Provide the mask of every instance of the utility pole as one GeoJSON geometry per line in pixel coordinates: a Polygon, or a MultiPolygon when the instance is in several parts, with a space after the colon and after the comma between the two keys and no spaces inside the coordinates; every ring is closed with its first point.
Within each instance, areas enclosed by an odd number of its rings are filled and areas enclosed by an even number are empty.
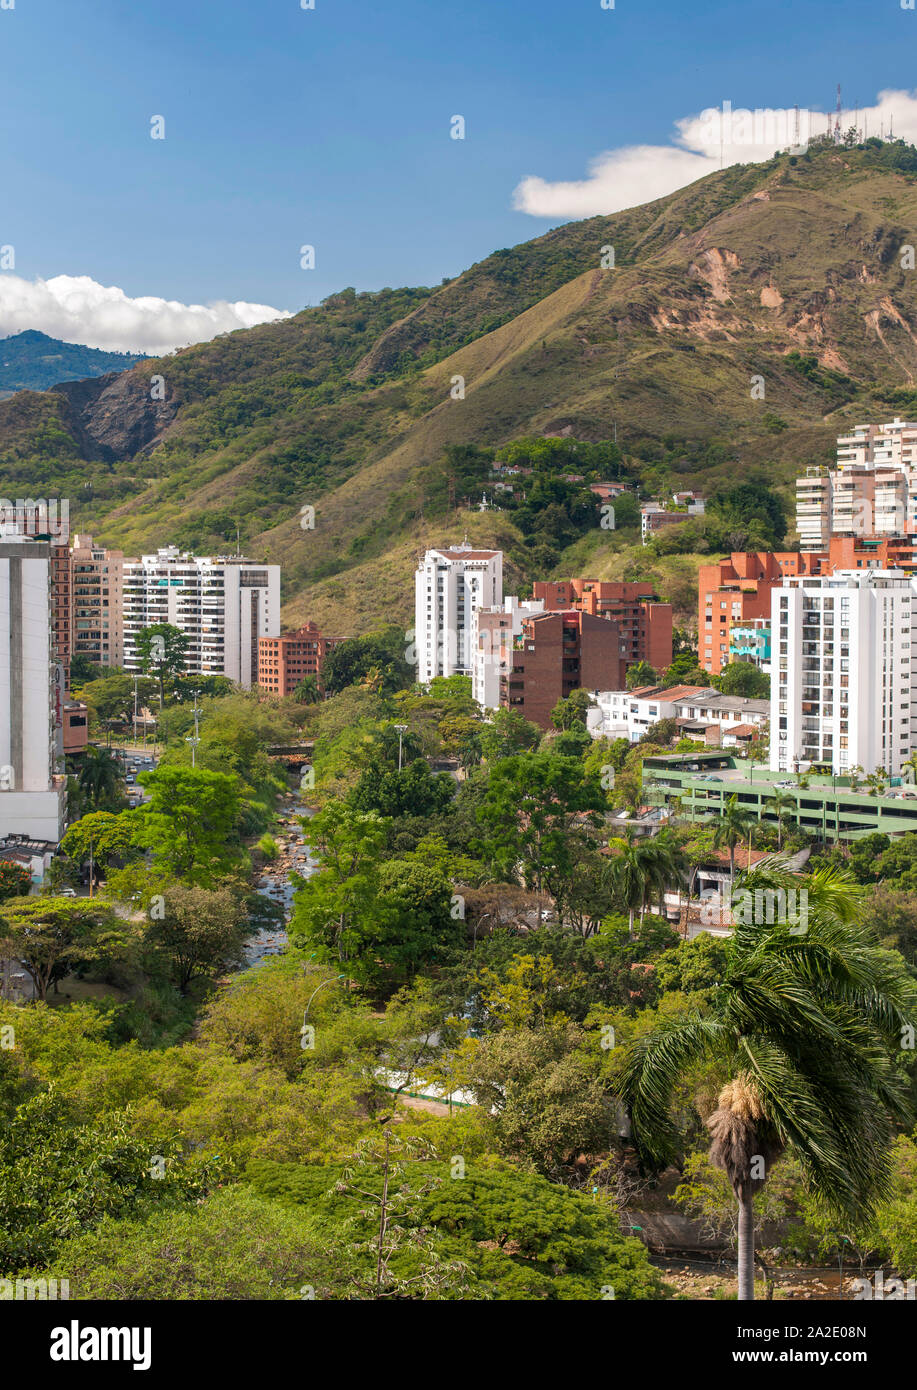
{"type": "Polygon", "coordinates": [[[185,739],[191,744],[192,752],[192,769],[196,768],[196,748],[200,741],[198,724],[199,716],[203,711],[197,706],[197,698],[200,693],[198,689],[191,693],[194,700],[194,704],[192,712],[194,717],[194,734],[185,739]]]}
{"type": "Polygon", "coordinates": [[[399,744],[398,767],[399,773],[402,769],[402,759],[403,733],[407,731],[408,726],[401,724],[394,726],[399,734],[399,744]]]}

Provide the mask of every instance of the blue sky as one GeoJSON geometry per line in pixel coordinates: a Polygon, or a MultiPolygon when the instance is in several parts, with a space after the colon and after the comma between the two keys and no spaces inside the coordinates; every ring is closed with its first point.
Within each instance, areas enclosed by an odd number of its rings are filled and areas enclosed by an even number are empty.
{"type": "MultiPolygon", "coordinates": [[[[437,283],[495,249],[535,236],[579,206],[560,191],[553,215],[535,216],[514,206],[514,189],[529,175],[549,186],[585,179],[592,160],[625,146],[670,146],[678,122],[729,99],[736,106],[827,108],[841,80],[845,106],[874,104],[879,89],[908,90],[917,38],[917,12],[901,10],[899,0],[784,0],[757,6],[665,0],[617,0],[614,12],[601,9],[600,0],[316,0],[313,12],[293,0],[18,0],[0,15],[0,244],[15,247],[15,276],[26,282],[66,275],[120,288],[127,297],[158,296],[184,304],[242,300],[294,311],[338,288],[437,283]],[[308,242],[316,247],[316,270],[299,269],[299,247],[308,242]],[[448,123],[455,113],[466,117],[466,140],[451,140],[448,123]],[[149,138],[153,115],[165,117],[166,139],[149,138]]],[[[0,274],[0,334],[21,329],[33,301],[4,296],[0,274]]],[[[586,189],[589,211],[603,210],[604,189],[586,189]]],[[[93,314],[92,294],[70,314],[93,314]]],[[[629,184],[623,176],[614,192],[627,199],[629,184]]]]}

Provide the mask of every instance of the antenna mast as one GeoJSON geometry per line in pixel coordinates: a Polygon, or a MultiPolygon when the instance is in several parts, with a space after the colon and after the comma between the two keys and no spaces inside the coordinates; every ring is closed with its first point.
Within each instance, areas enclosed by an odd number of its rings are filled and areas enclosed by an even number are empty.
{"type": "Polygon", "coordinates": [[[841,144],[841,116],[842,112],[841,99],[841,84],[837,83],[836,111],[834,131],[834,138],[835,144],[841,144]]]}

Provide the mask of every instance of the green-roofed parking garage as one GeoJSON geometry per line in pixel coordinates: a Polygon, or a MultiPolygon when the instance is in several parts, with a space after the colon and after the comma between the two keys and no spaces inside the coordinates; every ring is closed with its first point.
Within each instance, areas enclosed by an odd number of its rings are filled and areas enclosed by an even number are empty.
{"type": "Polygon", "coordinates": [[[797,803],[791,819],[809,834],[826,842],[855,840],[876,831],[891,835],[917,831],[917,788],[902,784],[900,779],[887,779],[884,791],[873,795],[862,779],[853,791],[850,777],[813,773],[792,777],[719,750],[667,756],[648,756],[642,764],[644,799],[650,805],[670,808],[675,814],[695,822],[717,818],[733,795],[740,806],[765,822],[778,823],[772,800],[777,792],[797,803]]]}

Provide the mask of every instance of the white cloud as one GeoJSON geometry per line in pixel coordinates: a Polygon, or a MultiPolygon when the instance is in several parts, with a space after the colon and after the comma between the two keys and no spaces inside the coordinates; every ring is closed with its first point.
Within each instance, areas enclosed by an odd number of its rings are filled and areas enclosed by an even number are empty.
{"type": "MultiPolygon", "coordinates": [[[[586,179],[552,182],[536,176],[525,176],[514,190],[513,205],[517,210],[553,220],[608,214],[664,196],[720,168],[737,163],[763,162],[776,151],[794,145],[795,109],[735,110],[728,102],[677,121],[671,145],[626,146],[601,153],[590,163],[586,179]]],[[[855,124],[865,136],[889,135],[917,143],[917,92],[889,90],[880,92],[873,107],[842,111],[841,132],[855,124]]],[[[828,115],[811,109],[799,110],[800,143],[828,132],[828,115]]]]}
{"type": "Polygon", "coordinates": [[[289,312],[263,305],[244,302],[217,301],[207,305],[185,304],[152,296],[132,298],[117,286],[104,286],[87,276],[59,276],[31,282],[8,272],[0,274],[0,338],[28,329],[40,330],[52,337],[101,349],[161,354],[183,346],[212,339],[218,334],[290,316],[289,312]]]}

